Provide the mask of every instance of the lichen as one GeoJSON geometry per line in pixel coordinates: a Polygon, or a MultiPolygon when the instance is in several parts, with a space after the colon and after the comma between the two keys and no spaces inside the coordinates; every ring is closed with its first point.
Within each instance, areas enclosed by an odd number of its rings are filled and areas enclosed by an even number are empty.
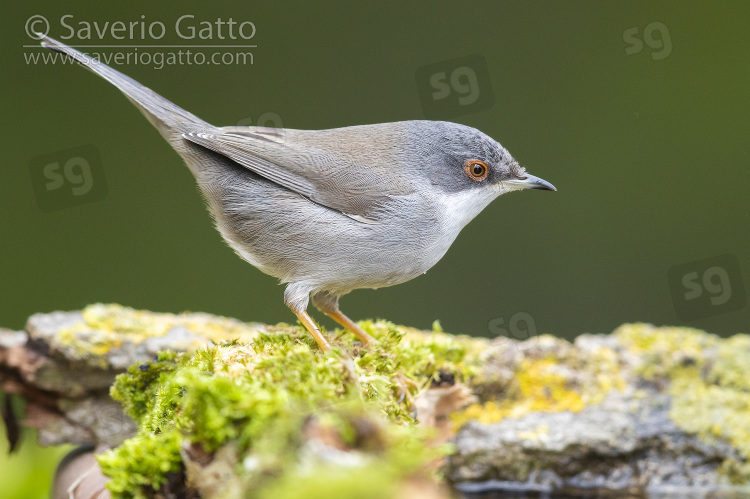
{"type": "Polygon", "coordinates": [[[690,328],[666,327],[657,328],[649,324],[637,323],[622,325],[613,333],[631,352],[636,354],[638,358],[637,373],[645,379],[651,381],[674,378],[683,373],[693,377],[704,367],[706,360],[718,347],[721,341],[718,337],[699,330],[690,328]]]}
{"type": "Polygon", "coordinates": [[[514,373],[514,382],[499,400],[491,400],[470,405],[464,410],[452,416],[455,426],[459,427],[470,420],[477,420],[485,424],[496,423],[510,417],[519,418],[532,412],[557,412],[566,411],[577,412],[589,405],[601,402],[608,392],[613,389],[622,389],[625,383],[621,376],[615,352],[610,349],[603,348],[589,355],[571,352],[572,346],[563,340],[549,336],[538,337],[538,341],[543,357],[537,357],[530,352],[516,366],[514,373]]]}
{"type": "MultiPolygon", "coordinates": [[[[481,401],[450,417],[455,430],[469,420],[492,423],[537,412],[576,412],[602,401],[613,390],[621,390],[640,377],[669,391],[672,397],[670,416],[679,427],[706,440],[727,442],[738,457],[725,459],[720,469],[734,484],[750,481],[750,380],[745,371],[750,362],[750,337],[739,335],[726,340],[689,328],[656,328],[645,324],[622,325],[608,342],[576,341],[575,345],[550,336],[535,337],[523,344],[448,335],[436,322],[431,333],[380,321],[362,321],[359,325],[378,340],[376,344],[364,346],[342,330],[325,332],[334,350],[324,354],[301,326],[284,325],[256,327],[236,321],[197,314],[153,314],[108,304],[87,307],[83,322],[60,334],[81,347],[98,351],[125,341],[136,343],[181,326],[213,339],[212,344],[182,353],[163,352],[153,360],[135,365],[118,378],[110,393],[139,425],[138,435],[98,459],[115,497],[153,497],[182,484],[207,497],[240,497],[249,489],[258,497],[296,497],[302,488],[323,497],[349,496],[380,497],[397,494],[398,484],[415,480],[438,453],[432,445],[436,436],[415,422],[416,396],[422,390],[454,378],[475,388],[481,401]]],[[[551,428],[541,424],[522,433],[519,439],[546,440],[551,428]]]]}
{"type": "MultiPolygon", "coordinates": [[[[101,356],[126,341],[136,345],[149,338],[164,336],[173,328],[182,327],[201,337],[216,341],[235,339],[250,341],[259,332],[257,328],[234,319],[198,313],[185,313],[181,314],[157,313],[125,307],[117,304],[91,304],[82,311],[83,320],[57,333],[57,340],[63,345],[76,351],[82,356],[101,356]]],[[[195,347],[201,346],[196,342],[195,347]]]]}
{"type": "MultiPolygon", "coordinates": [[[[213,457],[230,447],[239,453],[239,464],[232,469],[233,479],[224,480],[227,494],[231,484],[241,483],[240,489],[257,491],[261,497],[289,497],[305,483],[336,497],[342,489],[366,497],[374,496],[387,484],[395,484],[418,471],[436,453],[426,444],[430,433],[414,423],[412,397],[442,372],[451,372],[459,381],[472,376],[478,367],[483,342],[439,333],[426,333],[380,321],[363,321],[359,325],[378,340],[376,344],[362,348],[348,332],[329,335],[334,352],[322,353],[302,327],[278,326],[273,332],[256,334],[251,342],[225,341],[185,354],[164,353],[156,361],[134,366],[118,378],[110,393],[140,425],[138,435],[98,458],[105,474],[111,478],[109,488],[116,497],[150,497],[185,465],[185,448],[197,448],[213,457]],[[158,447],[158,459],[142,457],[158,447]],[[341,458],[351,467],[342,473],[341,458]],[[314,459],[304,459],[305,453],[314,455],[314,459]]],[[[138,325],[139,330],[151,328],[147,323],[138,325]]]]}
{"type": "Polygon", "coordinates": [[[727,459],[720,468],[732,483],[739,484],[750,482],[750,376],[747,371],[750,361],[750,336],[738,335],[723,339],[696,329],[667,327],[658,328],[647,324],[623,325],[613,334],[638,357],[637,372],[647,380],[669,382],[669,392],[672,397],[670,416],[677,426],[688,432],[695,433],[706,441],[721,440],[730,443],[740,454],[740,459],[727,459]]]}

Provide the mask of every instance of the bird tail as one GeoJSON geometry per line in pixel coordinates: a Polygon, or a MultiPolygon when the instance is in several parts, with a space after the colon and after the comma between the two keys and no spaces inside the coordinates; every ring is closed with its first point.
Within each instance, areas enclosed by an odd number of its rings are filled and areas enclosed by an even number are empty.
{"type": "Polygon", "coordinates": [[[210,127],[207,123],[159,95],[131,78],[63,43],[53,39],[45,35],[39,34],[42,46],[70,57],[83,66],[110,82],[122,92],[160,132],[171,144],[182,140],[182,133],[192,130],[210,127]]]}

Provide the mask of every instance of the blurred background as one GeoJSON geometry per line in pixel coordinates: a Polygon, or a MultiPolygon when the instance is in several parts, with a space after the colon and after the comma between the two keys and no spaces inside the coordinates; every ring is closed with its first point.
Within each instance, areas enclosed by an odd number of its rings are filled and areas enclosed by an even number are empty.
{"type": "MultiPolygon", "coordinates": [[[[697,327],[722,335],[748,331],[747,280],[750,273],[750,179],[748,27],[750,4],[738,1],[715,5],[697,2],[560,3],[438,2],[427,4],[330,2],[320,5],[273,2],[234,3],[182,2],[179,7],[141,1],[85,7],[46,1],[3,8],[3,130],[6,158],[0,181],[0,327],[22,329],[28,315],[107,302],[165,312],[200,311],[269,323],[293,321],[277,282],[236,257],[214,229],[187,167],[135,108],[111,85],[82,69],[47,59],[27,32],[42,31],[95,56],[121,58],[113,66],[214,125],[256,125],[317,129],[414,119],[449,120],[476,127],[501,142],[531,173],[554,183],[559,192],[529,191],[501,197],[469,224],[440,263],[424,276],[390,289],[356,291],[342,299],[342,308],[354,319],[377,317],[426,329],[437,319],[447,332],[522,339],[546,332],[571,339],[582,332],[608,333],[624,321],[697,327]]],[[[26,435],[21,455],[6,459],[0,443],[0,489],[5,497],[42,497],[46,492],[46,474],[60,451],[39,452],[26,435]],[[38,479],[23,482],[21,468],[38,479]]]]}

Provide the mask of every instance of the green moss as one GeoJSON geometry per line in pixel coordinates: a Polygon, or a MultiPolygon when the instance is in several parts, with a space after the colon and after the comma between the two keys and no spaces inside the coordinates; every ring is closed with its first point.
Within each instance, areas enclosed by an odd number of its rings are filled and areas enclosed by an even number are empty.
{"type": "Polygon", "coordinates": [[[137,437],[125,441],[120,447],[98,456],[99,463],[104,470],[123,470],[120,472],[108,474],[111,478],[107,485],[114,497],[126,497],[143,498],[152,497],[161,486],[167,483],[168,474],[178,472],[182,466],[179,451],[180,436],[176,430],[156,434],[148,433],[142,433],[137,437]]]}
{"type": "MultiPolygon", "coordinates": [[[[99,458],[115,497],[153,497],[166,482],[173,486],[175,472],[185,472],[192,486],[205,487],[204,495],[230,497],[251,489],[260,497],[296,497],[302,488],[323,497],[353,496],[380,497],[396,494],[399,484],[420,473],[437,452],[428,448],[429,435],[413,421],[413,396],[446,370],[459,380],[481,385],[488,340],[446,335],[436,323],[431,334],[383,321],[363,321],[359,325],[379,341],[364,348],[347,332],[326,333],[334,351],[324,354],[302,327],[283,324],[247,335],[245,327],[228,319],[229,331],[209,331],[217,343],[186,354],[162,353],[156,361],[134,366],[118,378],[111,393],[140,425],[138,435],[99,458]]],[[[623,326],[613,334],[630,353],[624,362],[644,378],[668,385],[673,398],[671,415],[677,425],[708,440],[721,438],[740,450],[741,458],[724,462],[722,469],[730,480],[738,483],[750,480],[750,430],[746,420],[750,410],[750,380],[745,371],[750,362],[750,338],[741,335],[726,340],[689,328],[660,328],[637,324],[623,326]]],[[[498,400],[471,406],[455,418],[457,426],[469,419],[494,422],[536,411],[576,411],[602,400],[610,390],[624,387],[622,355],[608,347],[582,352],[564,340],[543,336],[511,366],[513,376],[498,400]]],[[[149,322],[147,314],[100,307],[90,326],[113,328],[112,335],[132,334],[117,331],[118,323],[139,337],[162,328],[149,322]],[[107,309],[117,317],[107,319],[107,309]]],[[[525,435],[528,439],[543,438],[551,429],[541,426],[525,435]]],[[[156,322],[174,319],[155,314],[156,322]]]]}
{"type": "Polygon", "coordinates": [[[182,389],[171,382],[176,370],[186,363],[189,358],[188,354],[166,351],[160,353],[156,361],[136,365],[131,367],[126,374],[118,376],[117,381],[112,387],[110,391],[111,396],[122,403],[126,413],[146,432],[159,432],[167,425],[173,422],[177,401],[182,389]]]}
{"type": "Polygon", "coordinates": [[[355,497],[361,499],[381,499],[385,497],[395,497],[399,482],[404,476],[404,470],[402,466],[402,459],[394,459],[390,458],[380,459],[376,463],[352,469],[348,469],[337,466],[314,466],[304,473],[284,476],[260,492],[259,499],[289,499],[300,498],[300,491],[305,491],[304,497],[308,499],[325,499],[347,497],[355,497]]]}
{"type": "Polygon", "coordinates": [[[223,342],[186,354],[162,354],[156,362],[135,366],[117,379],[111,393],[139,424],[139,435],[99,458],[105,474],[112,478],[110,489],[116,497],[149,496],[167,480],[169,473],[181,469],[180,447],[196,445],[211,456],[230,446],[239,452],[239,462],[254,464],[234,467],[233,474],[244,490],[264,491],[267,497],[287,497],[304,482],[337,497],[337,491],[357,489],[365,497],[413,473],[435,453],[427,449],[425,432],[414,424],[412,396],[442,370],[453,372],[460,381],[476,372],[483,343],[438,333],[423,333],[381,321],[367,321],[359,324],[379,341],[366,349],[357,345],[350,334],[340,332],[330,340],[335,351],[322,354],[303,328],[279,325],[272,334],[259,333],[251,343],[223,342]],[[341,467],[320,462],[304,463],[302,449],[317,438],[352,462],[352,469],[342,474],[341,467]],[[158,458],[143,458],[158,447],[158,458]],[[312,417],[316,431],[310,430],[312,417]]]}
{"type": "Polygon", "coordinates": [[[659,328],[646,324],[623,325],[614,333],[639,359],[637,370],[645,379],[669,381],[669,392],[673,398],[669,415],[679,427],[686,431],[697,434],[706,441],[720,440],[727,441],[741,453],[741,460],[727,459],[721,468],[732,483],[740,484],[750,482],[750,377],[747,370],[750,365],[750,336],[738,335],[725,339],[694,329],[666,327],[659,328]]]}

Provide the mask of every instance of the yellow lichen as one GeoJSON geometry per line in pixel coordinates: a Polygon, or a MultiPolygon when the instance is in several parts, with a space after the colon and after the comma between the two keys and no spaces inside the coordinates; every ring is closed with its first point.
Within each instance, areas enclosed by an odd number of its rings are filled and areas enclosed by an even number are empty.
{"type": "MultiPolygon", "coordinates": [[[[58,332],[56,338],[60,343],[85,355],[104,355],[113,348],[121,346],[124,341],[136,344],[153,337],[164,336],[174,327],[184,327],[193,333],[215,342],[233,339],[239,339],[243,341],[251,341],[262,327],[242,323],[238,320],[197,313],[170,314],[138,310],[115,304],[94,304],[86,307],[82,312],[83,320],[58,332]]],[[[191,346],[196,348],[206,343],[197,337],[191,346]]]]}
{"type": "Polygon", "coordinates": [[[547,439],[549,435],[549,426],[546,424],[542,424],[537,426],[531,430],[525,431],[521,431],[517,433],[518,438],[525,440],[536,441],[542,441],[547,439]]]}
{"type": "Polygon", "coordinates": [[[658,328],[647,324],[622,325],[614,334],[640,359],[636,370],[647,379],[662,378],[670,381],[669,392],[672,397],[670,416],[677,426],[688,432],[694,433],[707,440],[719,439],[729,442],[742,454],[744,460],[738,461],[727,459],[722,466],[722,471],[735,483],[745,483],[750,476],[750,376],[747,371],[750,361],[750,336],[738,335],[725,339],[694,329],[669,327],[658,328]]]}
{"type": "Polygon", "coordinates": [[[649,324],[637,323],[620,326],[613,334],[632,352],[638,356],[639,364],[637,368],[640,375],[646,379],[651,380],[686,369],[692,375],[703,366],[706,352],[718,348],[721,340],[717,336],[706,333],[697,329],[673,327],[656,327],[649,324]]]}
{"type": "Polygon", "coordinates": [[[567,376],[560,372],[559,360],[551,357],[542,359],[525,358],[519,364],[516,374],[516,387],[501,401],[488,401],[483,404],[473,404],[452,418],[457,427],[470,420],[477,420],[483,423],[496,423],[506,418],[518,418],[532,412],[558,412],[565,411],[578,412],[588,405],[600,402],[611,389],[621,389],[624,383],[616,369],[606,373],[596,372],[588,378],[591,382],[574,388],[567,376]]]}
{"type": "Polygon", "coordinates": [[[489,401],[482,405],[473,404],[462,412],[455,415],[454,422],[459,426],[472,418],[484,423],[495,423],[509,417],[518,418],[535,411],[550,412],[558,412],[567,410],[577,412],[584,408],[584,402],[580,394],[568,388],[565,377],[555,372],[556,364],[554,360],[548,359],[537,360],[531,359],[523,359],[516,374],[517,388],[512,395],[498,402],[489,401]]]}

